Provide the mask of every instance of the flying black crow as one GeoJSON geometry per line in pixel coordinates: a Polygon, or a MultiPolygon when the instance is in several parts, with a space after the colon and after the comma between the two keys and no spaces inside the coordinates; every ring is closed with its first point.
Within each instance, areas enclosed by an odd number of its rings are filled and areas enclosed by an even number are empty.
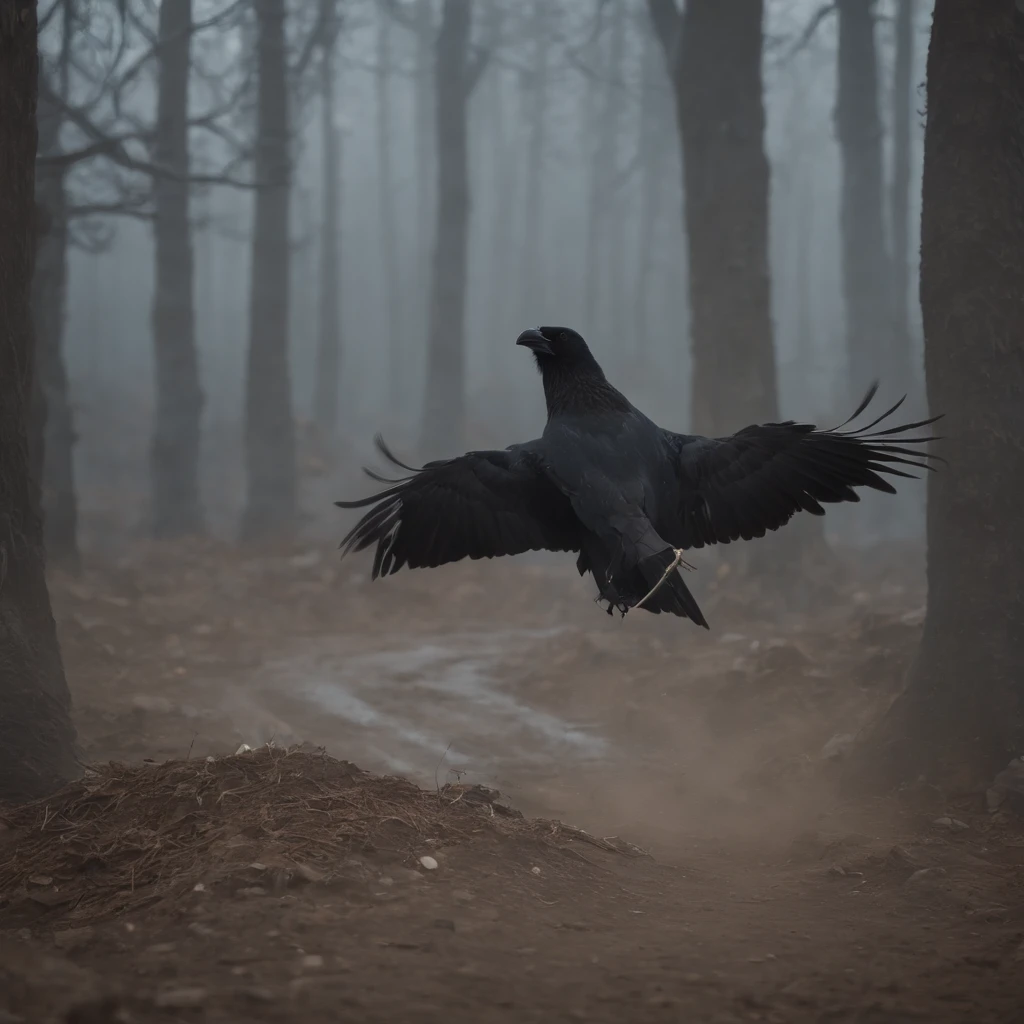
{"type": "Polygon", "coordinates": [[[375,442],[385,458],[411,475],[393,481],[366,470],[372,478],[393,486],[362,500],[335,503],[344,509],[371,506],[342,542],[343,555],[377,544],[371,577],[386,576],[404,567],[431,567],[469,557],[474,559],[541,550],[577,552],[579,573],[592,572],[609,613],[637,608],[680,615],[707,629],[707,622],[678,570],[685,550],[761,536],[784,525],[798,510],[823,515],[822,503],[860,500],[854,487],[865,486],[893,494],[896,490],[881,474],[912,478],[900,465],[929,470],[928,454],[905,446],[927,444],[929,437],[897,437],[938,418],[869,432],[893,413],[902,401],[859,431],[841,430],[868,407],[877,387],[873,386],[849,421],[830,431],[791,421],[749,426],[729,437],[715,439],[666,431],[637,409],[608,380],[580,334],[565,327],[543,327],[521,333],[516,343],[532,350],[542,377],[548,416],[541,438],[501,450],[479,451],[413,468],[397,460],[378,435],[375,442]]]}

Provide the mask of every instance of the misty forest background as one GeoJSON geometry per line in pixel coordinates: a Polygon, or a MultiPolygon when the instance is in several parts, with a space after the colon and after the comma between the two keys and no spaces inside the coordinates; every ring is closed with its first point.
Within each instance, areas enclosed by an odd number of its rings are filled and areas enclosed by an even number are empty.
{"type": "MultiPolygon", "coordinates": [[[[763,419],[800,418],[832,426],[848,416],[872,379],[881,377],[883,404],[909,391],[908,416],[923,413],[922,330],[917,295],[925,56],[932,4],[923,0],[691,0],[682,15],[666,0],[51,0],[41,4],[38,202],[44,217],[33,296],[45,417],[43,481],[48,560],[74,568],[81,550],[120,550],[128,536],[202,535],[261,540],[309,532],[336,537],[342,525],[330,501],[366,487],[355,475],[377,430],[405,457],[433,457],[535,437],[543,422],[543,397],[531,362],[513,343],[521,329],[549,322],[580,329],[615,383],[665,426],[721,435],[763,419]]],[[[856,544],[924,539],[924,487],[829,514],[828,535],[856,544]]]]}

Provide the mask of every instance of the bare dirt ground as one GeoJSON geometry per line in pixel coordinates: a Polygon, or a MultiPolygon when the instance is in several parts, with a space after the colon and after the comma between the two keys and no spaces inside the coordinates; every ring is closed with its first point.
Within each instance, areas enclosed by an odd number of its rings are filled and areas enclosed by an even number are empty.
{"type": "Polygon", "coordinates": [[[369,584],[362,564],[338,566],[329,548],[243,555],[219,548],[140,548],[119,563],[91,564],[79,579],[54,576],[53,589],[87,775],[64,792],[35,806],[0,812],[0,1022],[7,1021],[631,1021],[1017,1021],[1024,1005],[1024,834],[1017,820],[971,801],[951,802],[924,787],[875,801],[840,795],[836,770],[853,735],[891,702],[919,637],[924,598],[913,572],[890,555],[813,585],[799,614],[778,612],[764,593],[705,567],[701,597],[713,632],[652,616],[604,617],[570,569],[512,562],[466,565],[369,584]]]}

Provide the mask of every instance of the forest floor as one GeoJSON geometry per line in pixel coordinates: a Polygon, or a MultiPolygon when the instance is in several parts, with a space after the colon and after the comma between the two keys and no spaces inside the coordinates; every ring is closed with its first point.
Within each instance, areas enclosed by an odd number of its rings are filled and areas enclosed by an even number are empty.
{"type": "Polygon", "coordinates": [[[461,565],[369,583],[363,563],[339,566],[328,548],[244,555],[222,547],[142,547],[120,561],[90,564],[78,579],[54,573],[52,588],[87,775],[51,800],[0,813],[0,1022],[229,1021],[670,1021],[1003,1022],[1018,1019],[1024,1002],[1024,826],[1007,812],[987,813],[982,800],[953,802],[926,787],[874,799],[850,796],[837,782],[847,746],[893,699],[920,635],[924,595],[894,560],[803,595],[808,613],[766,613],[777,601],[726,576],[701,593],[712,631],[640,613],[609,619],[590,600],[591,586],[566,569],[512,562],[461,565]]]}

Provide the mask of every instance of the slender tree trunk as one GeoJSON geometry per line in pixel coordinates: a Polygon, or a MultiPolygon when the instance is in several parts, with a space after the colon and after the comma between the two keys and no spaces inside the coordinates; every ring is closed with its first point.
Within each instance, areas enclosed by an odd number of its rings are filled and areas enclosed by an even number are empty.
{"type": "Polygon", "coordinates": [[[286,59],[285,0],[254,0],[258,23],[258,133],[255,164],[257,180],[265,184],[256,192],[250,292],[250,327],[246,399],[246,439],[247,503],[242,522],[242,538],[248,540],[291,534],[297,511],[296,448],[288,348],[290,254],[289,211],[291,168],[286,59]]]}
{"type": "Polygon", "coordinates": [[[663,65],[654,51],[659,43],[648,29],[644,34],[644,54],[641,93],[640,145],[642,177],[633,318],[641,366],[654,365],[652,348],[654,343],[649,316],[651,280],[655,264],[655,242],[658,225],[664,208],[664,189],[667,160],[666,131],[671,125],[671,118],[665,116],[667,103],[670,99],[663,65]]]}
{"type": "Polygon", "coordinates": [[[928,95],[924,161],[920,295],[924,319],[927,391],[931,409],[951,416],[938,449],[949,464],[928,477],[928,610],[922,643],[906,689],[882,727],[888,756],[880,760],[905,780],[923,775],[957,793],[985,786],[1010,759],[1024,751],[1024,598],[1020,577],[1024,559],[1024,536],[1020,522],[1020,497],[1024,490],[1024,419],[1020,414],[1024,387],[1024,205],[1024,81],[1019,60],[1024,17],[1004,0],[936,0],[927,68],[928,95]]]}
{"type": "MultiPolygon", "coordinates": [[[[32,311],[36,340],[36,461],[42,488],[45,545],[48,560],[76,573],[80,567],[77,497],[75,487],[73,449],[76,441],[63,348],[66,323],[68,225],[64,167],[42,167],[36,178],[36,202],[44,213],[37,235],[37,248],[32,290],[32,311]]],[[[65,0],[62,12],[62,42],[55,84],[48,82],[44,70],[40,68],[41,95],[38,110],[40,154],[58,153],[63,115],[48,93],[54,87],[61,98],[67,99],[74,12],[70,0],[65,0]]]]}
{"type": "MultiPolygon", "coordinates": [[[[549,11],[547,0],[534,0],[532,13],[533,63],[529,74],[524,77],[524,99],[527,112],[528,135],[526,169],[526,189],[521,256],[521,309],[526,310],[541,310],[545,308],[545,270],[543,261],[547,250],[543,240],[544,192],[547,142],[546,119],[548,104],[548,52],[550,44],[549,11]]],[[[507,201],[507,197],[499,197],[499,202],[507,201]]]]}
{"type": "Polygon", "coordinates": [[[429,317],[430,259],[431,235],[437,200],[435,193],[437,170],[437,155],[435,147],[436,119],[436,91],[434,57],[435,51],[435,28],[431,0],[416,0],[415,12],[416,24],[416,49],[414,75],[414,140],[416,159],[415,311],[417,323],[426,323],[429,317]]]}
{"type": "Polygon", "coordinates": [[[152,316],[156,378],[156,419],[150,454],[151,484],[151,524],[155,537],[170,537],[202,533],[204,526],[199,489],[199,465],[203,401],[195,332],[194,267],[190,218],[190,185],[185,179],[189,171],[188,113],[192,13],[192,0],[161,0],[157,35],[160,42],[156,136],[153,151],[154,162],[174,174],[153,179],[155,259],[155,280],[152,316]]]}
{"type": "Polygon", "coordinates": [[[910,285],[910,201],[911,167],[911,105],[914,52],[914,0],[898,0],[896,23],[896,48],[892,89],[892,177],[889,209],[892,222],[892,289],[894,308],[894,342],[898,349],[893,356],[898,360],[896,370],[906,376],[899,382],[903,387],[915,389],[917,375],[912,371],[911,332],[909,317],[910,285]]]}
{"type": "Polygon", "coordinates": [[[834,118],[842,159],[841,229],[843,290],[846,312],[848,379],[851,400],[858,400],[872,381],[881,377],[896,387],[906,383],[897,379],[894,337],[892,266],[885,240],[882,145],[883,135],[879,114],[877,62],[874,29],[874,0],[838,0],[839,31],[837,99],[834,118]]]}
{"type": "Polygon", "coordinates": [[[778,400],[768,266],[769,167],[764,147],[765,120],[761,63],[763,0],[688,0],[679,25],[674,0],[649,0],[653,19],[666,52],[674,84],[682,156],[689,258],[692,349],[692,429],[713,436],[729,433],[749,423],[778,419],[778,400]]]}
{"type": "Polygon", "coordinates": [[[609,31],[607,69],[608,81],[603,131],[608,136],[609,172],[607,204],[606,247],[604,257],[602,292],[605,299],[605,312],[603,318],[609,337],[617,342],[614,349],[621,373],[627,371],[635,363],[636,337],[627,315],[628,301],[627,295],[626,182],[629,169],[627,165],[632,156],[624,155],[624,120],[627,89],[625,70],[626,40],[626,5],[620,0],[611,7],[609,31]]]}
{"type": "MultiPolygon", "coordinates": [[[[323,158],[322,173],[323,177],[318,338],[314,403],[314,421],[323,434],[331,436],[337,427],[340,359],[340,327],[338,298],[340,278],[338,256],[340,167],[339,163],[340,133],[335,121],[334,35],[330,33],[331,43],[323,49],[321,71],[321,103],[323,158]]],[[[333,6],[334,0],[327,0],[328,5],[333,6]]]]}
{"type": "Polygon", "coordinates": [[[480,69],[470,61],[472,0],[445,0],[443,22],[437,39],[435,64],[438,171],[437,214],[431,295],[427,380],[422,437],[423,450],[432,455],[450,454],[460,450],[464,440],[465,400],[465,313],[470,192],[467,145],[467,103],[480,69]]]}
{"type": "Polygon", "coordinates": [[[0,800],[21,801],[44,795],[75,775],[74,733],[69,714],[70,703],[44,573],[43,538],[38,481],[30,469],[29,436],[32,412],[34,349],[31,304],[35,219],[36,106],[38,82],[35,0],[11,0],[0,9],[0,800]]]}
{"type": "MultiPolygon", "coordinates": [[[[601,319],[602,278],[603,260],[607,239],[608,206],[612,183],[615,140],[608,130],[608,116],[610,82],[605,80],[603,102],[599,106],[597,80],[587,81],[583,114],[581,122],[584,133],[585,161],[589,168],[584,296],[584,331],[591,334],[596,332],[601,319]]],[[[606,8],[606,0],[596,0],[594,35],[585,55],[593,71],[598,66],[597,78],[607,77],[607,54],[599,44],[606,8]]]]}
{"type": "Polygon", "coordinates": [[[376,83],[377,115],[377,153],[378,175],[377,186],[385,313],[388,342],[388,384],[392,415],[399,415],[407,399],[405,368],[408,356],[401,344],[406,325],[399,257],[397,221],[395,211],[392,153],[392,71],[391,18],[381,11],[378,23],[376,83]]]}

